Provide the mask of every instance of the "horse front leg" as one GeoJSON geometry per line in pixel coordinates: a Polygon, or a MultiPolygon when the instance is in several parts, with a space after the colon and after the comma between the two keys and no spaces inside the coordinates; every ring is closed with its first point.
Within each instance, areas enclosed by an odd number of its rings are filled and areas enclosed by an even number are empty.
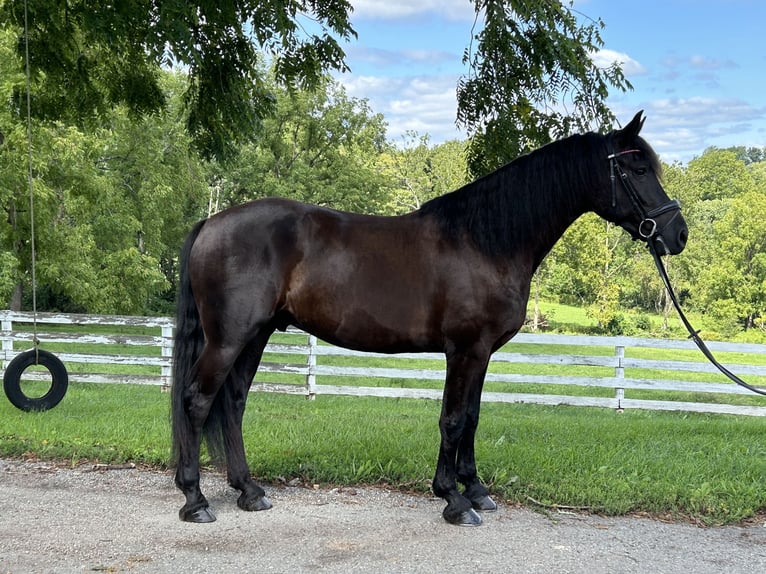
{"type": "Polygon", "coordinates": [[[478,511],[491,512],[497,510],[497,505],[489,495],[489,489],[479,481],[475,459],[475,436],[479,421],[479,415],[481,403],[481,391],[482,385],[472,388],[466,423],[461,441],[458,446],[457,459],[457,479],[465,488],[463,494],[471,503],[473,508],[478,511]]]}
{"type": "Polygon", "coordinates": [[[466,492],[475,499],[480,496],[476,474],[475,464],[468,464],[473,462],[473,438],[478,420],[478,410],[471,407],[480,397],[489,356],[481,353],[455,353],[447,358],[447,374],[440,420],[441,445],[432,489],[436,495],[446,500],[447,504],[442,515],[448,523],[466,526],[479,526],[483,521],[475,510],[473,501],[459,492],[457,482],[459,467],[461,479],[467,481],[472,487],[466,492]],[[465,448],[467,443],[471,445],[470,449],[465,448]]]}

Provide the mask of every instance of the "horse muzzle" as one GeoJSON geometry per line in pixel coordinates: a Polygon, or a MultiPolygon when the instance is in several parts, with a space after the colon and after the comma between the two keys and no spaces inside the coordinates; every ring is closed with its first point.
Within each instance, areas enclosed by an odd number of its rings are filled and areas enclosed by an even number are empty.
{"type": "Polygon", "coordinates": [[[688,228],[680,210],[678,202],[674,200],[647,214],[638,227],[638,234],[648,245],[650,241],[659,254],[675,255],[681,253],[685,248],[688,238],[688,228]],[[658,221],[666,220],[660,226],[657,219],[662,216],[666,216],[658,221]]]}

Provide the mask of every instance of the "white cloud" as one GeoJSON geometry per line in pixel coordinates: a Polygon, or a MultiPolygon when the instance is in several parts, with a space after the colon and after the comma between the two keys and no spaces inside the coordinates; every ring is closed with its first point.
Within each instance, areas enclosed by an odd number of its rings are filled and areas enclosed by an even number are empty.
{"type": "MultiPolygon", "coordinates": [[[[645,101],[639,104],[632,104],[622,101],[611,106],[620,120],[625,123],[640,109],[644,109],[647,120],[642,134],[665,162],[687,162],[710,146],[749,145],[760,147],[766,145],[766,137],[761,131],[759,140],[744,141],[742,134],[756,131],[755,126],[766,117],[766,109],[759,109],[740,99],[692,97],[688,98],[667,98],[645,101]]],[[[457,75],[415,76],[390,78],[371,76],[342,76],[338,78],[350,96],[369,100],[372,110],[383,114],[388,125],[387,134],[389,141],[401,144],[406,131],[414,131],[421,135],[429,135],[433,144],[452,139],[465,139],[465,133],[460,132],[455,124],[457,104],[455,91],[457,75]]]]}
{"type": "Polygon", "coordinates": [[[451,139],[464,139],[466,135],[460,133],[455,124],[457,106],[456,95],[457,77],[453,75],[425,76],[387,78],[368,76],[344,76],[337,78],[345,87],[350,96],[367,99],[374,111],[383,114],[388,125],[387,136],[389,140],[398,143],[407,131],[415,131],[422,135],[428,134],[435,144],[451,139]]]}
{"type": "Polygon", "coordinates": [[[427,50],[405,49],[390,50],[358,45],[350,46],[346,51],[350,58],[358,62],[363,62],[377,66],[402,66],[410,64],[415,65],[431,65],[455,62],[456,54],[439,50],[427,50]]]}
{"type": "Polygon", "coordinates": [[[603,49],[594,53],[591,58],[595,65],[600,68],[607,68],[616,62],[621,65],[623,72],[626,76],[637,75],[641,75],[646,73],[646,69],[640,63],[624,53],[607,49],[603,49]]]}
{"type": "Polygon", "coordinates": [[[450,20],[457,21],[473,21],[475,14],[473,4],[467,0],[354,0],[353,5],[352,22],[354,18],[379,19],[401,19],[424,14],[433,14],[440,15],[450,20]]]}
{"type": "Polygon", "coordinates": [[[731,69],[739,67],[734,61],[728,59],[724,60],[697,55],[689,57],[688,63],[692,68],[708,70],[731,69]]]}
{"type": "MultiPolygon", "coordinates": [[[[348,94],[356,98],[377,99],[389,97],[390,92],[396,90],[399,83],[399,79],[370,76],[354,76],[344,75],[337,78],[338,81],[345,86],[348,94]]],[[[379,112],[383,111],[373,108],[379,112]]]]}
{"type": "Polygon", "coordinates": [[[642,134],[664,161],[668,162],[677,161],[686,162],[701,154],[705,149],[712,146],[725,147],[733,145],[764,147],[764,134],[760,134],[760,142],[755,140],[756,136],[746,136],[742,134],[757,132],[756,125],[766,119],[766,109],[758,109],[742,99],[705,97],[690,97],[688,98],[664,98],[644,102],[635,109],[627,110],[623,104],[613,107],[619,118],[628,117],[638,109],[643,108],[647,119],[642,134]],[[744,137],[751,137],[754,141],[744,141],[744,137]]]}
{"type": "Polygon", "coordinates": [[[716,90],[721,89],[725,84],[718,75],[739,68],[739,64],[732,60],[698,55],[686,56],[671,55],[666,57],[661,61],[662,67],[655,75],[654,80],[658,82],[683,86],[684,83],[695,86],[699,89],[716,90]]]}
{"type": "Polygon", "coordinates": [[[456,56],[452,53],[438,50],[409,50],[405,49],[398,52],[403,56],[404,60],[420,64],[433,64],[446,61],[450,62],[454,60],[456,56]]]}

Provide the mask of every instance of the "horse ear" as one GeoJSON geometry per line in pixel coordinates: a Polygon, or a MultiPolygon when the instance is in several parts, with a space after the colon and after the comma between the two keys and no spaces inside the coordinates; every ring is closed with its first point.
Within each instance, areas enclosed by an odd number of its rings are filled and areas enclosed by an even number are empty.
{"type": "Polygon", "coordinates": [[[617,131],[615,135],[620,143],[627,146],[632,145],[632,143],[639,134],[641,130],[645,120],[643,116],[643,110],[640,110],[634,117],[625,127],[617,131]]]}

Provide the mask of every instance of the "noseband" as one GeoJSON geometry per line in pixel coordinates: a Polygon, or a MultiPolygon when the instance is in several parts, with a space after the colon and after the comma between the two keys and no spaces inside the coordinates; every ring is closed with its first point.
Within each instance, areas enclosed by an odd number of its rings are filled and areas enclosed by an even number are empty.
{"type": "Polygon", "coordinates": [[[638,233],[646,241],[656,236],[661,242],[662,238],[661,233],[663,228],[659,228],[655,218],[665,213],[676,210],[680,213],[680,203],[676,200],[670,200],[657,208],[647,211],[637,191],[626,173],[622,168],[617,160],[618,157],[631,153],[641,153],[639,149],[630,149],[610,154],[606,157],[610,162],[610,174],[612,190],[612,208],[616,207],[617,183],[618,176],[627,195],[634,209],[641,216],[641,221],[638,227],[638,233]]]}

